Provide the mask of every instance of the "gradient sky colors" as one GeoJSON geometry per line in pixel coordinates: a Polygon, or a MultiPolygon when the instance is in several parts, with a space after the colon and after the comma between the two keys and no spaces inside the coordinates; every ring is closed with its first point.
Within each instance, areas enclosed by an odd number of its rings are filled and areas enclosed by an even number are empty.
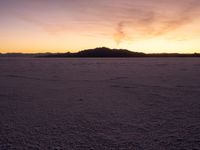
{"type": "Polygon", "coordinates": [[[150,53],[173,52],[191,53],[200,52],[200,0],[135,0],[0,0],[0,52],[56,52],[77,51],[83,49],[105,46],[112,48],[122,48],[150,53]]]}

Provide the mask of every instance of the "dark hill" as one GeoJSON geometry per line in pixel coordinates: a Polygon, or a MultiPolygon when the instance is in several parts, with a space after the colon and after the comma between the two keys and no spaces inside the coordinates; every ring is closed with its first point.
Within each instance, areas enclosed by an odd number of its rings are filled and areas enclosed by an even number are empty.
{"type": "Polygon", "coordinates": [[[56,54],[47,55],[46,57],[144,57],[146,54],[145,53],[133,52],[123,49],[111,49],[104,47],[99,47],[101,48],[89,49],[85,50],[75,53],[70,53],[56,54]]]}
{"type": "Polygon", "coordinates": [[[80,57],[131,57],[142,56],[146,55],[144,53],[132,52],[127,50],[121,49],[111,49],[104,47],[100,48],[98,48],[85,50],[78,52],[76,55],[80,57]]]}
{"type": "Polygon", "coordinates": [[[192,54],[188,54],[170,53],[161,53],[147,54],[139,52],[133,52],[128,50],[122,49],[112,49],[104,47],[98,47],[100,48],[90,49],[85,50],[75,53],[69,53],[71,52],[66,53],[48,54],[40,55],[36,57],[56,57],[60,58],[65,57],[200,57],[200,54],[196,53],[192,54]]]}

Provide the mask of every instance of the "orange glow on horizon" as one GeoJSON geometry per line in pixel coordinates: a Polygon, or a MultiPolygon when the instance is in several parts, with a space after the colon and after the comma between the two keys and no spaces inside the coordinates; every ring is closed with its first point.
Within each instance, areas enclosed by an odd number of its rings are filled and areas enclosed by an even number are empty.
{"type": "Polygon", "coordinates": [[[161,0],[138,0],[134,1],[130,0],[125,1],[117,0],[113,5],[113,1],[109,0],[95,1],[90,4],[88,0],[64,1],[60,0],[47,2],[43,1],[32,1],[17,0],[13,2],[12,0],[8,0],[5,2],[0,2],[0,18],[1,22],[0,35],[0,53],[22,52],[22,53],[67,52],[67,51],[74,52],[89,48],[102,47],[119,48],[148,53],[200,53],[200,31],[199,27],[200,21],[200,2],[196,0],[184,0],[180,2],[174,2],[171,0],[164,2],[161,0]]]}

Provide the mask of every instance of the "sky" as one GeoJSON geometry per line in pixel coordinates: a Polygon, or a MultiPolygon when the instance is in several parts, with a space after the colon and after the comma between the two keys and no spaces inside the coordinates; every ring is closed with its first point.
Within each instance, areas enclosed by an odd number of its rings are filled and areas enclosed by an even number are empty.
{"type": "Polygon", "coordinates": [[[74,52],[85,49],[105,46],[105,47],[126,49],[148,53],[195,53],[193,52],[200,53],[200,0],[112,0],[0,0],[0,53],[17,52],[29,53],[58,52],[74,52]]]}

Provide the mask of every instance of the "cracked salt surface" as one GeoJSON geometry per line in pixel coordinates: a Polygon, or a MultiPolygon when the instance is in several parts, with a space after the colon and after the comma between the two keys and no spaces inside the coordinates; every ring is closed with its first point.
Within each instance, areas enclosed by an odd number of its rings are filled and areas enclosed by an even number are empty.
{"type": "Polygon", "coordinates": [[[196,58],[152,58],[106,59],[71,59],[5,58],[1,58],[0,65],[0,150],[20,150],[24,149],[43,150],[89,150],[87,149],[102,150],[165,150],[200,149],[200,83],[200,59],[196,58]]]}

